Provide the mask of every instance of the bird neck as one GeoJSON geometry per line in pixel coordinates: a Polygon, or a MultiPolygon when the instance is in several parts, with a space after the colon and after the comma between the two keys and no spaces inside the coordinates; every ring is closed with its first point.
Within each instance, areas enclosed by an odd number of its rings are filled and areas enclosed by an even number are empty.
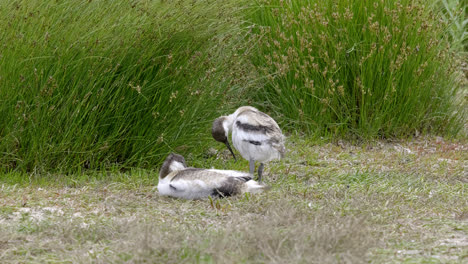
{"type": "Polygon", "coordinates": [[[232,114],[227,116],[226,117],[223,122],[223,127],[227,137],[230,131],[232,131],[233,124],[236,116],[234,115],[236,114],[232,114]]]}
{"type": "Polygon", "coordinates": [[[170,160],[172,161],[167,161],[163,164],[161,168],[159,177],[162,179],[166,177],[169,174],[174,171],[181,170],[185,169],[186,166],[182,163],[177,161],[170,160]]]}

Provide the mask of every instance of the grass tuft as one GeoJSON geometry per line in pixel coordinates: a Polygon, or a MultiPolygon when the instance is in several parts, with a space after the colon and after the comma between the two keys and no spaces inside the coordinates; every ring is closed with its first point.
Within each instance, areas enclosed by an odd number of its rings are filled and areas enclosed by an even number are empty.
{"type": "Polygon", "coordinates": [[[168,152],[196,153],[209,136],[210,121],[220,114],[220,109],[228,109],[226,102],[234,91],[239,92],[251,83],[248,64],[242,56],[236,56],[246,33],[236,18],[240,8],[230,3],[215,1],[121,1],[117,2],[108,0],[63,2],[35,1],[7,1],[0,3],[0,124],[0,168],[7,171],[14,169],[25,171],[78,171],[82,169],[98,169],[116,167],[153,167],[166,157],[168,152]]]}
{"type": "Polygon", "coordinates": [[[257,92],[257,104],[275,113],[288,129],[333,136],[356,135],[362,138],[384,137],[388,138],[413,135],[428,132],[455,135],[462,130],[467,116],[466,109],[460,106],[460,100],[455,100],[463,86],[460,57],[451,48],[454,39],[447,35],[448,22],[423,1],[351,1],[347,0],[333,1],[298,1],[265,0],[258,1],[250,17],[258,34],[260,50],[254,61],[266,80],[265,88],[257,92]]]}

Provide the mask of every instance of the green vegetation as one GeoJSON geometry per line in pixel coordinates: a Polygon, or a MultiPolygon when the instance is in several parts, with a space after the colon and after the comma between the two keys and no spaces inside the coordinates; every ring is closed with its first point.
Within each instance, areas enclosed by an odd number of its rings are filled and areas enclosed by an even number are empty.
{"type": "Polygon", "coordinates": [[[357,136],[361,138],[397,137],[430,132],[454,136],[461,130],[466,119],[466,106],[460,107],[465,102],[459,60],[466,44],[466,21],[461,2],[444,0],[425,6],[423,1],[314,1],[290,1],[268,0],[255,1],[129,1],[96,0],[92,1],[18,0],[0,2],[0,169],[36,172],[75,172],[84,169],[101,169],[134,167],[155,168],[170,151],[201,156],[210,137],[210,122],[222,113],[228,113],[240,105],[250,104],[270,113],[287,132],[299,131],[316,136],[357,136]]]}
{"type": "Polygon", "coordinates": [[[163,1],[64,1],[1,1],[0,6],[0,101],[0,167],[5,170],[18,169],[24,171],[74,171],[84,168],[94,169],[131,166],[154,167],[171,151],[188,153],[208,141],[210,121],[221,114],[230,96],[249,86],[251,76],[243,57],[237,56],[238,44],[244,45],[244,33],[234,14],[239,8],[217,1],[178,1],[167,3],[163,1]]]}
{"type": "MultiPolygon", "coordinates": [[[[234,197],[227,199],[189,201],[159,196],[154,188],[157,183],[156,172],[146,171],[115,172],[107,174],[80,175],[57,177],[55,181],[42,182],[39,178],[16,174],[15,179],[24,178],[25,183],[11,184],[0,183],[0,258],[2,263],[429,263],[465,263],[468,257],[468,209],[466,167],[468,145],[437,139],[421,138],[410,143],[401,142],[360,145],[309,142],[298,137],[290,137],[287,146],[290,151],[284,161],[271,163],[266,167],[265,180],[272,188],[267,193],[234,197]]],[[[205,162],[204,167],[239,169],[245,170],[248,166],[247,161],[227,165],[224,158],[189,159],[187,165],[199,167],[195,162],[205,162]]]]}
{"type": "Polygon", "coordinates": [[[468,7],[466,1],[458,0],[379,0],[373,1],[329,0],[231,0],[119,0],[60,1],[56,0],[0,0],[0,263],[447,263],[465,263],[468,258],[468,185],[466,171],[467,145],[468,7]],[[183,153],[190,167],[247,170],[247,160],[234,161],[226,149],[211,139],[210,130],[213,118],[246,104],[253,105],[271,114],[287,134],[287,154],[284,160],[270,163],[265,168],[265,182],[272,187],[268,192],[225,199],[188,201],[159,196],[156,190],[158,167],[169,152],[183,153]],[[360,138],[358,146],[342,140],[360,138]],[[445,137],[462,137],[450,142],[445,137]]]}
{"type": "Polygon", "coordinates": [[[259,100],[266,99],[264,106],[283,118],[285,125],[291,129],[301,129],[307,132],[342,136],[350,133],[364,138],[409,136],[423,132],[456,134],[462,127],[466,114],[453,99],[458,96],[462,83],[460,59],[450,48],[452,38],[447,35],[448,23],[452,20],[441,20],[441,15],[425,5],[427,1],[352,1],[348,0],[330,1],[318,1],[314,0],[298,1],[263,0],[252,17],[261,38],[260,48],[256,63],[268,80],[264,89],[259,94],[259,100]]]}
{"type": "Polygon", "coordinates": [[[453,51],[464,53],[465,59],[468,52],[468,5],[466,1],[460,0],[442,0],[438,1],[435,1],[435,5],[438,10],[442,16],[442,18],[448,25],[448,31],[451,48],[453,51]]]}

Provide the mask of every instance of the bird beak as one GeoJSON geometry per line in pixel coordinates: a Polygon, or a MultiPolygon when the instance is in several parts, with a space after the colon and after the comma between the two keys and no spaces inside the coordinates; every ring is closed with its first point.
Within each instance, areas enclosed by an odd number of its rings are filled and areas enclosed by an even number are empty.
{"type": "Polygon", "coordinates": [[[235,161],[237,161],[237,160],[231,147],[228,140],[226,140],[225,143],[227,147],[232,154],[234,158],[235,161]]]}

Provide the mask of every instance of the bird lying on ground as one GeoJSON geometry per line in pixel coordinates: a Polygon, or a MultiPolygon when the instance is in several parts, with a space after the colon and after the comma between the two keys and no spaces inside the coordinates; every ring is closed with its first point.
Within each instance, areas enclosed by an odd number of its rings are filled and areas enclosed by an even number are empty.
{"type": "Polygon", "coordinates": [[[158,190],[160,195],[169,196],[187,199],[200,199],[210,197],[225,197],[245,193],[245,192],[256,193],[261,192],[268,187],[260,184],[252,179],[252,177],[249,173],[229,170],[204,169],[187,167],[183,156],[176,154],[170,154],[164,162],[161,168],[159,176],[158,190]]]}

